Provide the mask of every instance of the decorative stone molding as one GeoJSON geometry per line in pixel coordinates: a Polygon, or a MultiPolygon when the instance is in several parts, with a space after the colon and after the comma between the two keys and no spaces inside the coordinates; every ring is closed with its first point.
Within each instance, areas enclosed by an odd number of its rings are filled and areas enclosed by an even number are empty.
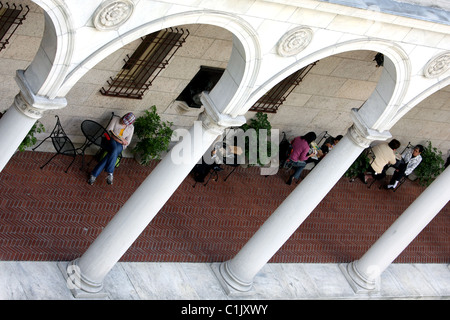
{"type": "Polygon", "coordinates": [[[134,3],[129,0],[110,0],[101,4],[96,10],[94,14],[93,21],[95,28],[101,31],[106,31],[118,28],[129,19],[133,12],[134,8],[134,3]]]}
{"type": "Polygon", "coordinates": [[[200,98],[202,104],[205,109],[199,116],[199,121],[201,121],[203,126],[205,130],[214,132],[218,135],[221,135],[226,128],[231,127],[237,127],[242,125],[247,122],[245,116],[239,116],[235,118],[231,117],[230,115],[219,113],[208,93],[203,92],[200,98]]]}
{"type": "Polygon", "coordinates": [[[299,53],[303,50],[309,45],[311,41],[313,36],[313,32],[310,28],[304,27],[299,27],[289,31],[285,34],[282,37],[279,41],[277,47],[277,53],[281,56],[286,57],[293,56],[299,53]]]}
{"type": "Polygon", "coordinates": [[[42,109],[36,108],[26,102],[26,101],[21,93],[20,93],[15,96],[14,102],[14,106],[21,112],[25,115],[31,118],[36,119],[40,119],[44,114],[45,109],[42,109]]]}
{"type": "Polygon", "coordinates": [[[20,93],[15,97],[15,101],[14,105],[17,109],[30,118],[37,119],[41,118],[46,110],[51,110],[64,108],[67,104],[67,100],[63,98],[48,99],[47,97],[39,96],[34,94],[26,78],[23,70],[17,70],[15,79],[20,89],[20,93]]]}
{"type": "Polygon", "coordinates": [[[253,287],[252,288],[253,283],[251,282],[242,281],[236,277],[236,276],[229,267],[229,262],[227,261],[217,265],[213,265],[212,267],[215,274],[217,278],[221,284],[227,295],[232,296],[237,293],[241,293],[240,294],[252,291],[253,287]]]}
{"type": "Polygon", "coordinates": [[[197,116],[197,118],[199,114],[204,111],[204,107],[196,108],[189,107],[186,102],[182,101],[174,100],[169,106],[165,112],[167,114],[171,114],[187,116],[192,117],[197,116]]]}
{"type": "Polygon", "coordinates": [[[103,288],[103,284],[93,282],[85,278],[81,271],[80,267],[78,266],[79,258],[78,258],[68,263],[62,263],[58,264],[58,267],[62,273],[66,281],[66,285],[70,290],[75,298],[106,298],[108,294],[102,292],[103,288]]]}
{"type": "Polygon", "coordinates": [[[364,148],[370,147],[371,142],[378,140],[383,141],[388,139],[393,136],[387,131],[381,132],[372,129],[367,126],[364,121],[358,113],[358,109],[352,109],[351,114],[352,119],[354,123],[349,129],[349,136],[354,143],[364,148]]]}
{"type": "Polygon", "coordinates": [[[424,68],[424,76],[427,78],[435,78],[440,76],[447,72],[450,68],[450,52],[446,52],[444,53],[439,55],[430,60],[424,68]]]}
{"type": "Polygon", "coordinates": [[[366,293],[368,291],[375,292],[379,292],[380,288],[380,278],[378,274],[374,277],[369,277],[364,275],[358,270],[357,261],[346,264],[340,264],[339,267],[341,271],[356,294],[362,293],[366,293]]]}

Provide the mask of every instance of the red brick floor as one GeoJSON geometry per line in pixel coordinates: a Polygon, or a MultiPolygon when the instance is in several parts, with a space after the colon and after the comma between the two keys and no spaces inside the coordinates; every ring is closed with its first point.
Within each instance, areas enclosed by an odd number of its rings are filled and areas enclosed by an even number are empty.
{"type": "MultiPolygon", "coordinates": [[[[23,152],[15,155],[0,174],[0,260],[65,261],[81,256],[109,221],[156,165],[149,167],[140,166],[132,159],[125,159],[115,173],[114,186],[108,186],[102,174],[94,186],[86,184],[87,170],[80,170],[82,158],[78,157],[68,173],[63,173],[71,158],[59,155],[43,169],[38,169],[52,154],[37,152],[23,152]]],[[[216,262],[231,259],[294,188],[285,184],[287,173],[280,171],[277,175],[265,177],[260,175],[258,168],[238,168],[227,181],[222,181],[230,169],[226,168],[220,174],[219,181],[210,181],[206,187],[199,183],[193,188],[194,180],[189,175],[175,193],[123,257],[121,261],[210,262],[216,262]]],[[[396,193],[373,186],[369,189],[359,181],[351,183],[343,177],[271,260],[271,262],[330,263],[349,262],[359,258],[401,214],[424,189],[415,182],[407,181],[396,193]]],[[[394,262],[400,263],[450,263],[450,205],[448,204],[394,262]]]]}

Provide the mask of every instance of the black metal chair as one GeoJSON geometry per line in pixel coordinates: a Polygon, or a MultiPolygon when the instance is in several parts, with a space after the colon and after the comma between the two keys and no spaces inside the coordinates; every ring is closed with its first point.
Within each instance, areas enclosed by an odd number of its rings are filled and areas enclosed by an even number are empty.
{"type": "Polygon", "coordinates": [[[292,146],[286,137],[286,133],[282,131],[283,137],[279,144],[279,154],[280,164],[280,168],[285,168],[289,159],[290,155],[292,152],[292,146]]]}
{"type": "MultiPolygon", "coordinates": [[[[369,186],[369,189],[373,184],[374,182],[379,181],[386,177],[386,173],[388,169],[392,167],[395,168],[396,166],[397,165],[393,165],[387,164],[383,170],[382,176],[379,177],[375,179],[372,182],[369,186]]],[[[399,181],[397,187],[392,189],[394,192],[398,189],[399,189],[402,184],[406,181],[407,177],[408,176],[403,176],[399,181]]],[[[409,141],[407,145],[400,154],[402,155],[410,149],[414,149],[415,145],[414,147],[409,141]]],[[[380,190],[383,186],[384,185],[380,184],[379,188],[380,190]]]]}
{"type": "MultiPolygon", "coordinates": [[[[100,140],[100,148],[94,156],[93,159],[96,159],[97,161],[101,161],[106,155],[108,151],[106,150],[105,146],[107,142],[107,139],[104,135],[99,138],[100,140]]],[[[120,164],[123,157],[123,153],[121,152],[118,156],[116,161],[115,168],[119,167],[120,164]]],[[[114,117],[119,117],[112,112],[111,117],[106,127],[107,128],[111,122],[114,117]]],[[[92,159],[88,164],[89,167],[90,162],[91,164],[92,159]]]]}
{"type": "Polygon", "coordinates": [[[350,177],[349,181],[352,182],[358,177],[360,177],[364,182],[364,176],[367,169],[372,164],[375,159],[375,155],[371,147],[367,147],[354,162],[349,169],[353,175],[351,176],[350,177]],[[356,168],[354,169],[351,168],[356,168]]]}
{"type": "Polygon", "coordinates": [[[206,163],[202,157],[202,163],[194,166],[193,170],[192,170],[195,182],[193,186],[195,189],[195,187],[198,182],[202,183],[205,187],[212,178],[214,179],[212,180],[218,181],[218,172],[223,170],[218,163],[208,164],[206,163]],[[205,183],[205,179],[208,174],[210,175],[205,183]]]}
{"type": "MultiPolygon", "coordinates": [[[[392,189],[393,191],[394,192],[395,192],[401,187],[408,177],[408,176],[405,175],[400,179],[398,184],[397,187],[392,189]]],[[[402,157],[403,155],[403,154],[409,150],[415,149],[413,148],[416,147],[409,142],[408,143],[408,144],[403,150],[401,153],[402,157]]],[[[393,166],[391,167],[396,167],[394,166],[393,166]]],[[[420,164],[419,165],[420,167],[420,164]]]]}
{"type": "Polygon", "coordinates": [[[329,138],[332,137],[327,131],[324,131],[320,133],[315,140],[318,146],[322,146],[325,141],[329,138]]]}
{"type": "MultiPolygon", "coordinates": [[[[386,165],[380,174],[375,174],[373,173],[371,174],[373,179],[372,180],[368,187],[370,189],[374,183],[378,181],[382,181],[386,176],[386,172],[389,167],[389,165],[386,165]]],[[[376,156],[374,152],[373,151],[372,147],[368,147],[365,151],[369,159],[373,159],[369,162],[369,167],[375,160],[376,156]]]]}
{"type": "Polygon", "coordinates": [[[33,151],[39,147],[43,142],[50,138],[54,147],[57,153],[51,157],[45,164],[40,167],[40,169],[44,168],[45,166],[59,154],[73,157],[73,159],[65,171],[67,173],[69,168],[73,163],[77,154],[77,150],[74,146],[72,142],[68,137],[64,131],[60,122],[59,116],[55,115],[57,121],[55,126],[50,135],[43,140],[37,146],[32,149],[33,151]]]}
{"type": "Polygon", "coordinates": [[[240,164],[239,162],[239,158],[242,153],[242,152],[241,148],[233,145],[229,145],[227,142],[223,142],[223,149],[224,151],[222,156],[223,160],[223,164],[224,164],[233,168],[231,172],[224,178],[225,182],[237,168],[240,164]]]}
{"type": "MultiPolygon", "coordinates": [[[[389,167],[389,165],[386,165],[383,169],[381,173],[379,174],[372,174],[372,178],[373,178],[372,182],[368,185],[369,190],[370,189],[374,183],[378,181],[382,181],[386,176],[386,172],[389,167]]],[[[382,184],[380,184],[379,189],[381,188],[382,184]]]]}

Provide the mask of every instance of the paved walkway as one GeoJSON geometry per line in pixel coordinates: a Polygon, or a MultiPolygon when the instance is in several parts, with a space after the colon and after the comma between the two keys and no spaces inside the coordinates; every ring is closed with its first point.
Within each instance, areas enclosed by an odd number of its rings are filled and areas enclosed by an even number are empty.
{"type": "MultiPolygon", "coordinates": [[[[226,181],[222,181],[230,169],[226,167],[217,181],[210,181],[207,186],[196,184],[189,175],[176,192],[114,268],[105,284],[111,299],[157,299],[161,298],[212,299],[227,299],[216,280],[206,279],[210,290],[218,292],[205,294],[193,287],[201,283],[199,275],[213,276],[211,266],[232,258],[283,200],[296,187],[284,184],[288,174],[282,171],[272,176],[260,176],[258,168],[238,168],[226,181]],[[139,278],[163,273],[177,273],[175,286],[183,286],[183,290],[167,284],[165,277],[153,278],[151,286],[161,285],[156,291],[154,287],[138,288],[139,278]],[[130,282],[130,291],[118,292],[116,277],[130,282]]],[[[82,255],[108,222],[155,166],[142,167],[132,159],[125,159],[115,173],[114,186],[108,186],[102,175],[92,187],[86,183],[88,172],[80,169],[81,161],[79,156],[67,174],[63,172],[71,159],[60,155],[43,169],[38,169],[52,154],[39,152],[17,153],[0,174],[0,289],[0,298],[14,299],[31,298],[70,298],[63,283],[55,292],[45,289],[42,281],[37,285],[33,282],[23,281],[22,275],[27,274],[38,280],[46,274],[58,283],[64,280],[60,271],[56,272],[58,261],[70,261],[82,255]],[[8,291],[14,285],[17,278],[23,289],[8,291]]],[[[375,185],[370,189],[359,181],[350,183],[347,178],[342,178],[257,277],[254,294],[243,298],[283,299],[300,298],[354,298],[339,269],[339,265],[360,258],[423,190],[416,182],[408,181],[396,192],[380,189],[375,185]]],[[[450,285],[439,287],[449,282],[450,244],[450,205],[447,205],[396,260],[394,265],[383,275],[392,290],[382,291],[375,297],[409,297],[408,287],[416,288],[417,283],[429,283],[419,291],[412,289],[416,297],[448,297],[450,285]],[[406,279],[417,272],[421,276],[406,279]]]]}
{"type": "MultiPolygon", "coordinates": [[[[48,153],[32,152],[17,153],[0,174],[0,261],[69,261],[82,255],[92,242],[153,168],[140,166],[132,159],[125,159],[115,173],[115,180],[112,186],[107,185],[102,174],[94,186],[86,184],[88,173],[80,169],[82,159],[78,157],[67,173],[63,173],[71,158],[59,155],[43,169],[38,168],[52,155],[48,153]]],[[[121,261],[136,262],[221,262],[232,258],[295,187],[286,185],[287,173],[282,171],[272,176],[260,176],[258,168],[238,168],[226,181],[222,181],[230,169],[226,168],[220,173],[219,181],[210,181],[206,187],[201,184],[195,186],[192,177],[188,176],[171,198],[124,256],[121,261]]],[[[350,183],[347,178],[342,178],[321,203],[291,237],[270,262],[279,263],[335,263],[350,262],[360,257],[402,213],[424,189],[415,182],[408,181],[396,192],[380,189],[374,184],[371,189],[359,181],[350,183]]],[[[398,258],[396,263],[450,263],[450,205],[447,205],[398,258]]]]}

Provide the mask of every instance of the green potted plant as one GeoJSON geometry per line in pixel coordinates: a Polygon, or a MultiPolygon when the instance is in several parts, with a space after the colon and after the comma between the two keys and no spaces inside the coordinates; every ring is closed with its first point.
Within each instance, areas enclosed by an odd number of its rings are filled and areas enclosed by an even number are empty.
{"type": "Polygon", "coordinates": [[[368,156],[367,156],[365,152],[362,152],[359,156],[347,170],[344,176],[350,178],[351,182],[355,180],[356,177],[362,173],[366,172],[368,169],[370,164],[370,160],[368,156]]]}
{"type": "Polygon", "coordinates": [[[132,151],[135,154],[137,161],[143,165],[148,165],[151,160],[159,160],[162,153],[168,150],[173,132],[171,127],[174,123],[167,121],[162,121],[156,110],[156,106],[152,106],[150,110],[146,110],[143,116],[137,118],[134,124],[135,129],[134,132],[137,138],[137,142],[132,151]]]}
{"type": "Polygon", "coordinates": [[[250,144],[247,138],[246,140],[245,145],[245,154],[247,159],[251,158],[250,153],[256,154],[258,164],[263,166],[263,162],[267,162],[262,159],[270,159],[271,155],[271,146],[270,135],[272,126],[271,125],[267,114],[261,112],[257,112],[254,118],[250,119],[249,123],[242,125],[241,128],[244,132],[248,131],[249,129],[253,129],[252,134],[257,136],[252,138],[257,140],[256,146],[250,144]],[[260,140],[261,136],[259,131],[263,129],[267,130],[267,139],[265,142],[267,147],[260,151],[260,140]]]}
{"type": "Polygon", "coordinates": [[[45,132],[45,129],[42,123],[38,120],[37,120],[30,130],[27,135],[17,149],[22,152],[26,150],[26,148],[30,147],[36,144],[37,140],[37,139],[34,134],[38,133],[45,132]]]}
{"type": "MultiPolygon", "coordinates": [[[[35,136],[36,133],[40,133],[45,132],[45,128],[43,124],[38,120],[37,120],[21,143],[18,148],[19,151],[22,152],[26,150],[26,148],[30,147],[36,144],[37,140],[35,136]]],[[[0,119],[6,111],[2,113],[0,111],[0,119]]]]}
{"type": "Polygon", "coordinates": [[[417,177],[421,186],[427,186],[431,184],[434,180],[444,169],[444,160],[441,151],[431,145],[433,144],[429,141],[427,146],[424,147],[424,150],[421,154],[422,160],[418,167],[414,171],[414,173],[417,177]]]}

